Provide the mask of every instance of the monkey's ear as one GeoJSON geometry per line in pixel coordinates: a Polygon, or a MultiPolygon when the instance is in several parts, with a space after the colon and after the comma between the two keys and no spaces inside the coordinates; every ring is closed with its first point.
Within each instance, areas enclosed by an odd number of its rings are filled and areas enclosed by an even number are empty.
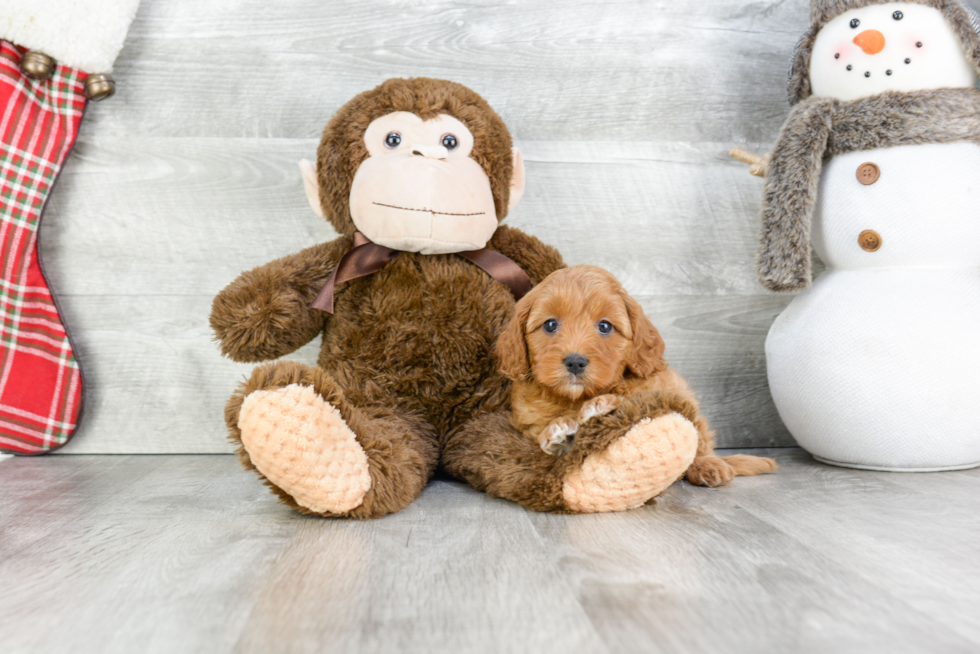
{"type": "Polygon", "coordinates": [[[510,183],[510,189],[508,211],[512,211],[522,197],[525,187],[525,172],[522,155],[519,149],[515,147],[512,149],[513,155],[513,171],[510,183]]]}
{"type": "Polygon", "coordinates": [[[515,308],[515,314],[498,339],[495,350],[498,359],[500,372],[513,381],[518,381],[525,378],[530,372],[531,363],[526,338],[526,325],[532,305],[532,292],[523,297],[517,304],[515,308]]]}
{"type": "Polygon", "coordinates": [[[311,207],[316,214],[322,218],[325,217],[320,203],[318,182],[315,162],[304,159],[299,161],[299,166],[303,180],[305,193],[308,201],[311,207]]]}

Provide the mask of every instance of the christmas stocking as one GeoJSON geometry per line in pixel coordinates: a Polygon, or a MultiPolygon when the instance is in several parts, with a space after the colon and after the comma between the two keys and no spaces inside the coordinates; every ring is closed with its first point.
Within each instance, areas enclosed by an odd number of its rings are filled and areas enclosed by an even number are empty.
{"type": "Polygon", "coordinates": [[[74,143],[88,99],[101,99],[114,93],[114,83],[106,74],[121,47],[139,0],[50,0],[46,3],[0,0],[0,139],[0,451],[19,454],[42,454],[64,445],[76,429],[82,409],[82,377],[72,344],[45,276],[38,253],[38,228],[46,200],[74,143]]]}

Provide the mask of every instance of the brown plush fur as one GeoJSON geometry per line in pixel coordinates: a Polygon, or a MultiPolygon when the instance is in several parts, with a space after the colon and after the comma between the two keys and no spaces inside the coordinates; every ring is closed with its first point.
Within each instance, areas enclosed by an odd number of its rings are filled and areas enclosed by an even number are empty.
{"type": "MultiPolygon", "coordinates": [[[[225,418],[230,436],[238,445],[237,454],[245,469],[256,470],[241,442],[238,418],[244,398],[253,391],[281,388],[291,384],[311,385],[316,392],[337,409],[358,440],[368,456],[372,485],[361,505],[346,515],[357,518],[369,518],[404,508],[418,495],[434,471],[438,456],[437,436],[432,425],[419,415],[380,403],[354,406],[338,383],[322,369],[295,362],[283,361],[257,367],[249,379],[241,384],[225,408],[225,418]],[[400,438],[388,439],[395,433],[400,438]]],[[[312,512],[300,505],[287,493],[262,476],[265,484],[285,503],[303,513],[312,512]]]]}
{"type": "MultiPolygon", "coordinates": [[[[818,0],[811,3],[811,23],[807,31],[801,39],[794,53],[787,84],[790,103],[795,104],[803,100],[811,95],[809,72],[813,45],[817,34],[824,25],[835,17],[848,10],[870,5],[885,4],[896,0],[818,0]]],[[[980,38],[971,22],[970,15],[957,0],[902,0],[935,8],[941,12],[961,42],[968,57],[973,63],[974,70],[980,75],[980,38]]]]}
{"type": "Polygon", "coordinates": [[[809,285],[811,278],[810,228],[824,156],[876,148],[933,143],[970,141],[980,144],[980,92],[976,89],[941,89],[915,92],[890,92],[846,102],[828,98],[812,97],[796,105],[784,125],[772,153],[772,159],[768,167],[762,214],[762,242],[758,262],[759,277],[764,285],[775,291],[798,291],[809,285]]]}
{"type": "Polygon", "coordinates": [[[553,272],[517,304],[515,315],[496,344],[502,371],[513,380],[512,401],[512,425],[543,447],[549,446],[553,426],[559,434],[572,434],[589,421],[617,409],[625,398],[642,391],[655,391],[677,397],[693,410],[699,437],[697,455],[686,477],[694,483],[712,486],[726,483],[736,475],[752,475],[775,470],[774,460],[740,455],[735,458],[714,456],[714,434],[701,412],[695,395],[686,382],[663,358],[665,344],[639,304],[608,271],[592,266],[580,265],[553,272]],[[582,355],[589,361],[582,372],[573,375],[563,363],[569,355],[582,355]],[[604,320],[612,324],[612,332],[601,335],[596,326],[604,320]],[[553,318],[559,326],[552,334],[545,331],[542,325],[553,318]]]}
{"type": "MultiPolygon", "coordinates": [[[[337,290],[333,317],[305,308],[318,289],[310,280],[291,279],[281,290],[290,300],[275,304],[299,309],[292,314],[266,312],[241,297],[255,288],[237,280],[216,299],[211,323],[234,359],[250,362],[275,349],[276,335],[320,321],[325,324],[318,370],[286,361],[259,368],[230,401],[226,416],[232,439],[240,443],[237,421],[240,404],[249,392],[316,380],[317,391],[338,408],[370,458],[373,487],[363,505],[348,515],[352,517],[376,517],[403,508],[417,496],[438,462],[438,440],[449,428],[470,418],[483,404],[503,401],[507,394],[506,381],[493,373],[496,362],[490,351],[513,311],[514,300],[508,289],[468,262],[453,255],[425,255],[403,252],[381,271],[343,285],[337,290]],[[292,302],[300,287],[309,289],[303,301],[292,302]],[[270,340],[241,338],[244,333],[264,335],[270,340]],[[401,465],[422,456],[425,464],[401,465]],[[226,307],[243,307],[237,314],[228,314],[226,307]],[[345,401],[338,405],[332,398],[340,394],[345,401]],[[379,483],[392,492],[380,492],[379,483]]],[[[502,226],[488,245],[518,262],[535,282],[563,264],[557,252],[536,239],[502,226]]],[[[281,260],[245,274],[268,283],[268,275],[275,276],[290,265],[281,260]]],[[[296,505],[283,490],[273,489],[290,504],[296,505]]],[[[248,456],[241,447],[238,454],[246,461],[248,456]]],[[[295,256],[306,257],[309,250],[295,256]]]]}
{"type": "Polygon", "coordinates": [[[468,423],[451,431],[443,446],[442,463],[448,472],[466,481],[475,488],[495,496],[515,501],[532,510],[568,513],[574,512],[563,501],[562,486],[569,473],[580,468],[587,457],[606,449],[644,418],[653,418],[676,412],[693,422],[697,417],[697,408],[682,398],[668,392],[641,390],[625,398],[615,411],[588,421],[578,430],[573,447],[561,457],[545,453],[535,441],[513,426],[510,412],[503,410],[482,412],[468,423]]]}
{"type": "MultiPolygon", "coordinates": [[[[373,119],[394,111],[413,111],[425,119],[444,112],[464,122],[477,140],[471,156],[483,166],[489,176],[499,218],[506,215],[512,164],[511,140],[502,121],[477,94],[455,83],[428,79],[392,80],[349,101],[327,125],[319,151],[318,169],[324,213],[344,236],[242,274],[215,298],[210,321],[224,354],[237,361],[263,361],[288,354],[322,333],[323,341],[317,369],[286,361],[259,367],[231,398],[225,413],[231,439],[239,445],[238,453],[245,467],[255,469],[242,445],[237,419],[244,397],[256,390],[280,388],[291,383],[309,384],[339,411],[368,455],[372,487],[361,506],[345,515],[362,518],[377,517],[403,508],[419,494],[438,463],[440,442],[449,432],[488,406],[500,407],[508,398],[508,381],[496,373],[493,346],[513,311],[514,300],[509,290],[477,267],[455,255],[423,255],[404,251],[377,273],[337,285],[333,316],[308,307],[341,257],[351,246],[354,227],[349,215],[348,198],[352,177],[366,155],[362,132],[373,119]]],[[[564,265],[557,250],[515,229],[500,226],[487,246],[515,260],[535,283],[564,265]]],[[[285,503],[298,506],[289,493],[264,480],[285,503]]]]}

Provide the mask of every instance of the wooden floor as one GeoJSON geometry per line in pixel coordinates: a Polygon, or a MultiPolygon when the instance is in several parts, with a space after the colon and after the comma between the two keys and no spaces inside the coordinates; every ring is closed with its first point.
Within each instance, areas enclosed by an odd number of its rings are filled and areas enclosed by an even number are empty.
{"type": "Polygon", "coordinates": [[[353,522],[304,517],[280,505],[229,455],[69,456],[0,460],[0,652],[493,652],[834,652],[977,652],[980,648],[980,471],[902,475],[848,470],[819,465],[798,448],[761,450],[777,457],[783,469],[773,476],[737,480],[729,487],[711,490],[678,483],[654,506],[621,514],[565,516],[532,513],[449,480],[435,480],[412,507],[379,521],[353,522]]]}

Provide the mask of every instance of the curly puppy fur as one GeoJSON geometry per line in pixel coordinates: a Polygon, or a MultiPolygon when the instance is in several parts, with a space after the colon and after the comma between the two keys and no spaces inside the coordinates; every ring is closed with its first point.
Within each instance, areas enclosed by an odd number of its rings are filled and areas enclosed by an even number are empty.
{"type": "MultiPolygon", "coordinates": [[[[876,4],[885,4],[896,0],[827,0],[822,2],[811,2],[811,23],[807,31],[800,40],[794,53],[787,81],[787,90],[790,103],[797,104],[811,95],[809,71],[813,45],[817,34],[824,25],[835,17],[848,10],[876,4]]],[[[941,12],[948,23],[952,26],[976,72],[980,77],[980,40],[973,22],[976,17],[955,0],[904,0],[937,9],[941,12]]]]}
{"type": "Polygon", "coordinates": [[[696,396],[682,377],[663,360],[664,341],[639,304],[608,271],[592,266],[580,265],[553,272],[518,303],[513,318],[496,344],[502,372],[514,382],[511,398],[513,426],[550,453],[569,443],[556,442],[555,435],[572,435],[585,424],[620,407],[624,399],[640,390],[664,393],[680,399],[693,409],[692,421],[699,433],[697,456],[685,476],[693,483],[711,486],[727,483],[736,475],[752,475],[775,470],[774,460],[747,456],[715,457],[713,432],[700,412],[696,396]],[[578,364],[566,365],[574,357],[578,364]]]}
{"type": "MultiPolygon", "coordinates": [[[[373,119],[395,111],[408,111],[427,119],[445,113],[463,121],[477,142],[471,156],[483,166],[490,180],[499,219],[506,215],[513,162],[510,136],[501,118],[473,91],[451,82],[418,78],[389,80],[377,88],[355,97],[327,124],[318,153],[318,171],[323,211],[342,236],[243,273],[215,298],[210,321],[224,354],[237,361],[254,362],[282,357],[322,334],[318,369],[285,361],[258,368],[230,399],[225,413],[229,431],[245,467],[252,468],[237,425],[242,401],[251,391],[281,388],[292,383],[310,384],[328,401],[336,406],[368,455],[373,485],[362,506],[346,515],[363,518],[378,517],[404,507],[418,495],[438,463],[440,443],[450,431],[490,406],[501,407],[509,397],[509,382],[497,373],[493,346],[513,312],[514,300],[508,289],[468,261],[454,255],[424,255],[403,251],[380,271],[336,286],[334,315],[308,308],[343,254],[350,249],[355,228],[350,218],[348,198],[352,178],[366,155],[362,132],[373,119]]],[[[500,226],[486,246],[515,260],[535,283],[564,265],[557,250],[515,229],[500,226]]],[[[297,506],[290,494],[265,480],[285,503],[297,506]]],[[[479,451],[459,455],[480,457],[479,451]]]]}
{"type": "Polygon", "coordinates": [[[761,283],[774,291],[789,292],[801,290],[811,283],[810,227],[824,158],[831,155],[895,146],[968,141],[980,144],[980,89],[941,89],[915,92],[890,92],[846,102],[828,98],[810,97],[794,107],[783,127],[773,151],[767,174],[763,204],[761,245],[758,261],[758,272],[761,283]]]}

